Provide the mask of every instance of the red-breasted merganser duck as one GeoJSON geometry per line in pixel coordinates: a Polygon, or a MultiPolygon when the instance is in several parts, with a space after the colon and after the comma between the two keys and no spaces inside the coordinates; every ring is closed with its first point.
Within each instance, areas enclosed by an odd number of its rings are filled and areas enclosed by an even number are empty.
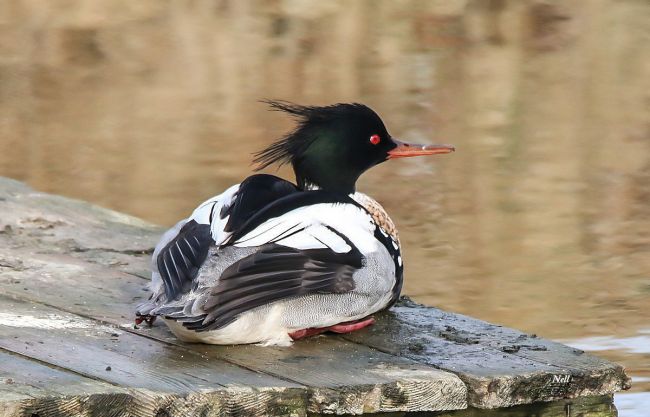
{"type": "Polygon", "coordinates": [[[356,180],[368,169],[389,159],[454,152],[451,145],[417,145],[400,142],[391,136],[379,116],[367,106],[360,104],[337,104],[323,107],[298,105],[286,102],[269,101],[271,108],[291,114],[298,122],[296,129],[257,154],[258,170],[275,163],[293,165],[297,185],[273,175],[259,174],[251,176],[198,206],[188,218],[182,220],[164,234],[153,254],[151,296],[136,312],[136,324],[161,316],[180,340],[213,344],[237,344],[290,345],[291,341],[327,331],[347,333],[372,324],[372,314],[390,306],[398,299],[402,287],[403,265],[399,240],[395,226],[380,204],[366,195],[355,191],[356,180]]]}

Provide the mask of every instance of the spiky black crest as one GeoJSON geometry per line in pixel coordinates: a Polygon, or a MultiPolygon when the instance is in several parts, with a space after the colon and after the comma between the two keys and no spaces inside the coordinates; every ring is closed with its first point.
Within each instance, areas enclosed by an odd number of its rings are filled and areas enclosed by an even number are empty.
{"type": "Polygon", "coordinates": [[[327,106],[305,106],[285,101],[267,100],[261,102],[268,104],[273,111],[281,111],[289,114],[295,118],[298,124],[295,129],[268,147],[256,153],[253,162],[257,164],[256,171],[263,169],[274,163],[282,165],[292,162],[300,158],[305,151],[316,138],[317,131],[327,124],[342,118],[348,118],[352,115],[364,117],[378,117],[372,110],[363,104],[355,103],[340,103],[327,106]]]}
{"type": "Polygon", "coordinates": [[[336,104],[328,106],[304,106],[282,101],[265,101],[273,110],[288,113],[298,122],[295,129],[267,148],[257,153],[254,160],[258,165],[258,170],[266,167],[273,163],[285,164],[290,162],[295,173],[297,186],[304,190],[316,187],[333,192],[349,193],[354,191],[356,181],[362,173],[371,167],[386,160],[388,151],[396,146],[392,140],[379,116],[367,106],[360,104],[336,104]],[[377,137],[377,141],[373,143],[369,140],[373,135],[377,137]]]}

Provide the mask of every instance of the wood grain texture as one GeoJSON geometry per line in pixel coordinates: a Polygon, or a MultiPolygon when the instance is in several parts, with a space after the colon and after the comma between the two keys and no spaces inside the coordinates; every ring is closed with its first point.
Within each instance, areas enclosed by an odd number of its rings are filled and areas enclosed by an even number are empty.
{"type": "Polygon", "coordinates": [[[172,393],[186,393],[208,390],[215,387],[239,386],[250,387],[297,387],[297,385],[262,374],[253,372],[226,362],[207,358],[185,349],[160,343],[78,316],[49,307],[24,301],[10,299],[0,296],[3,314],[0,337],[0,345],[3,349],[74,371],[79,374],[120,386],[172,393]]]}
{"type": "Polygon", "coordinates": [[[125,390],[105,382],[100,381],[58,368],[34,361],[21,355],[9,352],[5,350],[0,350],[0,387],[7,391],[12,391],[23,394],[29,398],[40,397],[73,395],[81,392],[85,394],[112,393],[125,393],[125,390]]]}
{"type": "Polygon", "coordinates": [[[256,346],[237,346],[211,347],[223,357],[233,362],[277,376],[281,376],[311,387],[313,392],[309,405],[309,412],[320,412],[324,410],[337,414],[346,413],[357,414],[367,412],[414,411],[432,411],[465,408],[467,392],[465,386],[455,375],[371,349],[365,346],[344,341],[337,337],[321,336],[302,341],[289,348],[268,348],[256,346]]]}
{"type": "Polygon", "coordinates": [[[455,373],[469,386],[469,405],[482,408],[497,408],[542,401],[609,394],[629,388],[629,379],[621,366],[558,343],[543,339],[469,317],[421,305],[404,298],[391,311],[378,315],[376,325],[345,337],[350,340],[369,345],[384,351],[399,355],[455,373]]]}
{"type": "Polygon", "coordinates": [[[613,403],[613,397],[610,395],[592,396],[552,402],[542,402],[529,405],[522,405],[505,408],[489,410],[475,408],[471,407],[465,410],[439,413],[436,417],[531,417],[529,416],[541,417],[617,417],[618,413],[613,403]]]}
{"type": "Polygon", "coordinates": [[[125,415],[157,416],[162,411],[171,415],[194,415],[209,411],[219,416],[272,414],[277,415],[304,415],[306,389],[296,384],[244,369],[226,362],[205,358],[179,348],[156,343],[136,335],[42,305],[0,297],[3,320],[0,329],[0,379],[5,384],[0,392],[0,415],[21,416],[36,413],[42,416],[60,416],[81,415],[111,410],[112,415],[125,415]],[[15,325],[7,325],[10,314],[18,320],[15,325]],[[54,368],[46,367],[40,363],[50,363],[54,368]]]}
{"type": "Polygon", "coordinates": [[[129,398],[129,390],[111,384],[82,376],[78,374],[49,366],[0,349],[0,408],[0,416],[29,416],[35,414],[53,416],[85,415],[90,414],[97,403],[111,404],[115,405],[117,398],[129,398]]]}
{"type": "Polygon", "coordinates": [[[131,216],[89,204],[85,202],[34,191],[22,183],[0,177],[0,234],[11,240],[10,247],[17,247],[50,254],[66,254],[108,267],[138,275],[146,278],[150,277],[150,257],[163,229],[131,216]]]}

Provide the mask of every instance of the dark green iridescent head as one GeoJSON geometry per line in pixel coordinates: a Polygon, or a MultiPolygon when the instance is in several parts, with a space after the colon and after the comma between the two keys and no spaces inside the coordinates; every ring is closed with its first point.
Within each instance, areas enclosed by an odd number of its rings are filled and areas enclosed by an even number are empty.
{"type": "Polygon", "coordinates": [[[448,145],[421,146],[405,144],[392,138],[381,119],[373,110],[362,104],[336,104],[322,107],[312,106],[303,106],[287,102],[265,101],[275,110],[287,112],[296,118],[298,125],[294,130],[267,148],[257,153],[254,162],[259,163],[258,170],[276,162],[281,164],[292,163],[298,186],[304,190],[314,185],[326,190],[348,194],[354,192],[356,182],[362,173],[374,166],[391,158],[449,152],[454,149],[448,145]]]}

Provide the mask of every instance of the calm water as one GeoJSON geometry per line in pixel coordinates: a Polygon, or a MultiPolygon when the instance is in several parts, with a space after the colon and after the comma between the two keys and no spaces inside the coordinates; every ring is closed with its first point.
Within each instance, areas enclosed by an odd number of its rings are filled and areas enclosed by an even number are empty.
{"type": "Polygon", "coordinates": [[[400,228],[406,264],[405,293],[423,302],[559,340],[625,364],[634,379],[633,391],[616,397],[622,416],[642,415],[650,402],[650,49],[650,3],[641,0],[533,1],[204,1],[119,1],[67,0],[64,8],[48,2],[10,0],[0,3],[0,174],[21,179],[42,190],[81,198],[167,225],[188,214],[197,203],[251,174],[250,155],[290,128],[289,121],[256,101],[261,98],[278,98],[313,104],[360,100],[379,111],[394,137],[420,142],[449,142],[458,146],[455,155],[388,162],[364,175],[358,186],[383,204],[400,228]]]}

